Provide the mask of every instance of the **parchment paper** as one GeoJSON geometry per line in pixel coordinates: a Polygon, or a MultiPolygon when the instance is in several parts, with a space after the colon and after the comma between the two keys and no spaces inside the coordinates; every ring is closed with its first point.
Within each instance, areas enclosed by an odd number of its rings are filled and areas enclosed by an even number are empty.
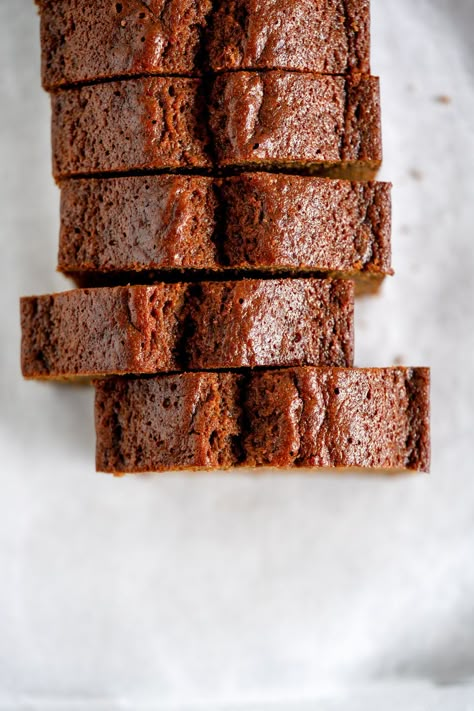
{"type": "Polygon", "coordinates": [[[50,176],[49,102],[40,87],[38,20],[31,0],[0,0],[1,207],[0,493],[0,707],[7,709],[268,709],[369,710],[474,709],[474,590],[474,369],[474,246],[473,223],[474,179],[474,0],[373,0],[373,72],[381,75],[385,150],[383,178],[394,181],[393,260],[397,273],[379,297],[357,303],[357,365],[432,365],[433,474],[393,479],[318,476],[172,475],[118,480],[94,473],[93,393],[87,388],[22,382],[19,370],[18,296],[67,288],[67,281],[55,274],[59,195],[50,176]]]}

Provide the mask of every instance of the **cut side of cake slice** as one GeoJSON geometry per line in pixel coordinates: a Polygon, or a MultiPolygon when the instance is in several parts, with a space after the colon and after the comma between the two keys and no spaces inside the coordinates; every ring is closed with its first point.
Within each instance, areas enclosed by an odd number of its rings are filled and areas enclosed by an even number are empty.
{"type": "Polygon", "coordinates": [[[202,73],[203,37],[213,5],[212,0],[125,0],[118,2],[107,0],[36,0],[40,12],[41,24],[42,78],[44,88],[49,91],[69,85],[150,74],[193,75],[202,73]]]}
{"type": "Polygon", "coordinates": [[[95,414],[97,439],[96,462],[98,471],[119,474],[174,470],[219,470],[237,467],[344,470],[393,473],[429,471],[430,461],[429,394],[430,377],[428,369],[395,367],[380,369],[300,368],[246,373],[191,373],[140,378],[113,378],[95,382],[96,394],[95,414]]]}
{"type": "Polygon", "coordinates": [[[250,367],[278,367],[294,365],[328,365],[351,366],[353,359],[353,311],[354,289],[352,281],[305,279],[269,279],[225,282],[184,283],[74,290],[58,294],[22,298],[21,303],[22,345],[22,368],[24,376],[30,378],[66,378],[132,374],[148,374],[186,370],[228,369],[250,367]]]}

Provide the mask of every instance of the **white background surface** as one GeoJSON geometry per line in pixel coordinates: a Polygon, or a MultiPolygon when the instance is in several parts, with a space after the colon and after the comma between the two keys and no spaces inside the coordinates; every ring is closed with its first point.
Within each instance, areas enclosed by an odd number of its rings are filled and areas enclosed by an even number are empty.
{"type": "Polygon", "coordinates": [[[18,296],[66,288],[66,282],[55,273],[59,195],[50,176],[49,103],[40,88],[37,17],[31,0],[0,0],[1,205],[0,498],[0,709],[57,709],[220,708],[408,711],[473,710],[474,706],[474,572],[474,377],[474,245],[473,222],[474,178],[474,0],[373,0],[373,71],[382,77],[385,153],[383,177],[394,181],[394,263],[397,273],[378,298],[357,303],[357,365],[432,365],[433,475],[393,480],[312,476],[176,475],[118,480],[94,473],[92,393],[87,389],[22,382],[19,372],[18,296]]]}

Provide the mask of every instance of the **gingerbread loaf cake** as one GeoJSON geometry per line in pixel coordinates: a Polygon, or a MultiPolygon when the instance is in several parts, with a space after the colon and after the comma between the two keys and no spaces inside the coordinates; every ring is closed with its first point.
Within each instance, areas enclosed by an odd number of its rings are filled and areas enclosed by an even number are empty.
{"type": "Polygon", "coordinates": [[[390,241],[391,221],[390,185],[386,183],[364,183],[266,173],[244,173],[229,178],[215,179],[199,176],[163,175],[63,181],[61,185],[61,222],[58,267],[82,286],[117,281],[153,280],[157,273],[182,274],[184,279],[191,272],[225,273],[230,271],[257,272],[314,272],[354,278],[360,290],[375,290],[385,275],[392,273],[390,241]]]}
{"type": "Polygon", "coordinates": [[[390,473],[404,471],[428,471],[430,454],[429,409],[429,370],[397,367],[381,369],[303,368],[254,372],[243,375],[232,373],[192,373],[157,376],[147,379],[110,379],[96,382],[96,462],[98,470],[117,474],[172,470],[225,469],[232,467],[259,467],[375,470],[390,473]]]}
{"type": "Polygon", "coordinates": [[[313,469],[395,472],[429,471],[429,370],[422,368],[353,369],[354,292],[374,290],[391,270],[390,237],[390,185],[373,182],[382,160],[379,82],[370,73],[370,0],[35,0],[41,16],[42,86],[51,93],[53,173],[61,189],[61,222],[58,269],[85,289],[21,299],[22,371],[26,379],[95,379],[96,469],[118,475],[153,471],[244,468],[313,469]]]}
{"type": "Polygon", "coordinates": [[[126,0],[115,2],[108,0],[36,0],[41,19],[42,80],[44,88],[49,91],[72,85],[145,75],[179,75],[198,76],[204,72],[241,69],[278,69],[329,74],[369,73],[369,0],[218,0],[126,0]]]}
{"type": "Polygon", "coordinates": [[[52,94],[52,114],[53,173],[57,181],[69,177],[186,169],[237,169],[284,170],[358,180],[373,180],[381,161],[380,105],[378,81],[375,77],[357,76],[348,78],[276,71],[262,73],[236,72],[220,75],[214,80],[209,102],[205,99],[203,85],[196,79],[155,77],[93,85],[52,94]]]}
{"type": "Polygon", "coordinates": [[[353,360],[353,286],[351,281],[306,279],[271,279],[224,282],[185,283],[75,290],[58,294],[22,298],[21,303],[22,345],[22,372],[27,378],[65,378],[131,374],[150,374],[160,372],[255,367],[278,367],[294,365],[327,365],[350,366],[353,360]]]}

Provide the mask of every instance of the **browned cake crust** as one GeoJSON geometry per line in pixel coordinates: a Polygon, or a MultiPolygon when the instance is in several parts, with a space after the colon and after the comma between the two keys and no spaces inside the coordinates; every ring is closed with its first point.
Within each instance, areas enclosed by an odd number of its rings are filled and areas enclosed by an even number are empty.
{"type": "Polygon", "coordinates": [[[36,0],[40,10],[41,23],[42,70],[43,86],[47,91],[67,85],[113,78],[146,74],[195,74],[201,72],[202,38],[212,6],[211,0],[122,0],[118,3],[111,0],[36,0]]]}
{"type": "Polygon", "coordinates": [[[311,271],[350,276],[366,287],[376,287],[384,276],[391,273],[391,206],[390,185],[386,183],[363,183],[265,173],[244,174],[220,180],[198,176],[164,175],[64,181],[61,186],[61,223],[58,268],[84,285],[89,277],[94,284],[109,273],[109,278],[142,279],[156,277],[150,270],[175,272],[244,270],[281,272],[311,271]]]}
{"type": "Polygon", "coordinates": [[[62,378],[130,374],[147,374],[166,371],[221,369],[264,366],[315,365],[351,365],[353,360],[353,283],[349,281],[306,279],[277,279],[273,280],[246,280],[234,282],[206,282],[198,284],[167,284],[75,290],[58,294],[23,298],[21,302],[22,346],[22,368],[24,376],[30,378],[62,378]]]}
{"type": "Polygon", "coordinates": [[[377,78],[358,75],[348,78],[270,71],[266,72],[237,72],[220,75],[215,80],[212,93],[209,122],[214,141],[218,165],[280,169],[302,169],[311,173],[328,175],[332,177],[366,180],[372,180],[381,164],[382,154],[379,83],[377,78]]]}
{"type": "Polygon", "coordinates": [[[168,470],[221,469],[232,467],[268,467],[360,469],[390,472],[401,471],[428,471],[430,462],[429,399],[429,370],[396,367],[381,369],[299,368],[287,370],[254,372],[249,375],[222,373],[200,373],[156,376],[150,379],[113,379],[96,382],[96,461],[98,470],[118,474],[168,470]]]}
{"type": "Polygon", "coordinates": [[[199,75],[205,70],[262,69],[277,69],[318,72],[328,74],[369,73],[369,0],[244,0],[159,0],[36,0],[40,10],[41,20],[42,74],[44,88],[49,91],[69,85],[150,74],[199,75]]]}
{"type": "Polygon", "coordinates": [[[284,169],[350,179],[371,180],[381,163],[381,144],[379,90],[377,78],[357,75],[349,78],[271,71],[263,73],[235,72],[218,76],[214,81],[207,116],[205,91],[199,80],[157,77],[109,83],[60,92],[52,95],[53,122],[52,131],[53,155],[53,173],[58,180],[72,176],[88,176],[126,172],[215,167],[219,169],[248,167],[266,170],[284,169]]]}
{"type": "Polygon", "coordinates": [[[208,50],[211,68],[215,71],[242,69],[275,69],[309,71],[323,74],[370,73],[370,25],[369,0],[220,0],[211,19],[210,37],[208,50]]]}
{"type": "Polygon", "coordinates": [[[52,94],[52,128],[53,174],[57,179],[73,175],[178,168],[205,168],[211,165],[208,136],[205,115],[205,100],[198,79],[155,77],[82,87],[52,94]]]}

